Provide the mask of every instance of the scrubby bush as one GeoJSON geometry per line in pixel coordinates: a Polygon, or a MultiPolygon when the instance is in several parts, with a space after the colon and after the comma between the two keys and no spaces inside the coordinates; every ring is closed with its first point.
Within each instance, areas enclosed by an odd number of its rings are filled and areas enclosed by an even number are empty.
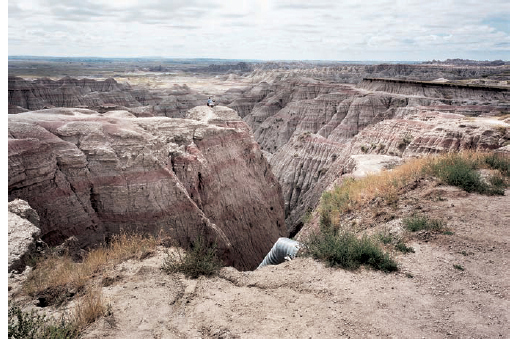
{"type": "Polygon", "coordinates": [[[386,245],[392,243],[393,239],[393,237],[388,230],[384,230],[384,231],[377,234],[377,238],[384,244],[386,245]]]}
{"type": "Polygon", "coordinates": [[[443,231],[445,227],[444,221],[437,219],[429,219],[426,215],[415,214],[409,217],[408,217],[403,220],[404,228],[412,232],[423,230],[434,231],[443,231]]]}
{"type": "Polygon", "coordinates": [[[345,231],[339,231],[336,227],[322,225],[320,231],[312,235],[305,243],[305,249],[304,253],[316,259],[323,261],[330,267],[338,267],[346,269],[356,269],[363,265],[386,272],[389,272],[398,270],[396,262],[378,246],[377,242],[365,235],[359,238],[353,233],[345,231]]]}
{"type": "Polygon", "coordinates": [[[509,176],[510,160],[494,153],[490,154],[462,153],[460,154],[449,154],[441,157],[424,169],[440,179],[448,185],[457,186],[468,192],[474,192],[487,195],[504,195],[504,190],[506,186],[505,180],[501,176],[501,174],[509,176]],[[483,179],[477,170],[483,167],[484,165],[497,170],[501,173],[490,176],[487,180],[483,179]]]}
{"type": "Polygon", "coordinates": [[[406,245],[404,242],[400,241],[395,245],[395,249],[403,253],[413,253],[415,252],[413,248],[406,245]]]}
{"type": "Polygon", "coordinates": [[[78,328],[83,328],[92,323],[102,316],[106,316],[108,308],[106,304],[100,289],[90,289],[77,304],[74,313],[74,320],[78,328]]]}
{"type": "Polygon", "coordinates": [[[456,186],[461,188],[468,192],[475,192],[482,193],[486,191],[486,186],[482,180],[480,175],[476,170],[476,163],[468,160],[456,155],[439,160],[437,163],[432,165],[432,172],[436,175],[448,185],[456,186]]]}
{"type": "Polygon", "coordinates": [[[8,317],[8,338],[19,339],[34,339],[39,338],[58,339],[77,338],[79,333],[75,324],[66,320],[63,318],[59,321],[57,321],[44,315],[38,313],[34,310],[30,311],[31,312],[22,311],[20,307],[13,304],[9,304],[8,317]]]}
{"type": "Polygon", "coordinates": [[[492,154],[489,154],[484,157],[484,161],[490,168],[495,169],[500,171],[502,175],[506,176],[510,176],[510,158],[494,153],[490,153],[492,154]]]}
{"type": "Polygon", "coordinates": [[[453,267],[458,270],[463,271],[465,270],[463,266],[458,264],[454,264],[453,267]]]}
{"type": "Polygon", "coordinates": [[[175,253],[169,253],[164,262],[162,269],[168,273],[175,273],[179,272],[190,278],[195,279],[202,275],[205,276],[211,276],[217,274],[222,265],[221,262],[217,256],[216,246],[207,246],[206,242],[200,236],[192,244],[188,250],[184,253],[179,252],[175,253]]]}

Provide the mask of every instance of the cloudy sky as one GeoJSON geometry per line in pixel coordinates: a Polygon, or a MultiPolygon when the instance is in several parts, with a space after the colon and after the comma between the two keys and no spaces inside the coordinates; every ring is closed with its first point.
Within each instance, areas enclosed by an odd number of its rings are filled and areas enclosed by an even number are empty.
{"type": "Polygon", "coordinates": [[[9,0],[8,21],[8,55],[129,57],[154,56],[192,58],[203,57],[232,59],[341,60],[424,60],[454,58],[465,58],[483,60],[503,59],[510,60],[510,0],[458,0],[430,1],[320,0],[176,0],[172,1],[158,0],[9,0]]]}

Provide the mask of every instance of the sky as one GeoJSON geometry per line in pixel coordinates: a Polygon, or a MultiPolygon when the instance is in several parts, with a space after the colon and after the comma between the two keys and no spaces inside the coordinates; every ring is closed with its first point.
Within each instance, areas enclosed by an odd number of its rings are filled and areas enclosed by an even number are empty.
{"type": "Polygon", "coordinates": [[[377,60],[422,61],[435,59],[460,58],[480,60],[510,59],[510,0],[385,1],[325,0],[176,0],[172,1],[158,0],[8,0],[8,55],[61,56],[136,57],[153,56],[177,58],[209,58],[275,60],[377,60]]]}

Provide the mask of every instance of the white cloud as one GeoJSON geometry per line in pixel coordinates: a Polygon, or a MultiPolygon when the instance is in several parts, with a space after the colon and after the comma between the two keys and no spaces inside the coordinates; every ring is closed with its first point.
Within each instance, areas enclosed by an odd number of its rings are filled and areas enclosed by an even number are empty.
{"type": "Polygon", "coordinates": [[[504,31],[504,18],[510,17],[510,2],[493,0],[483,1],[403,1],[317,1],[193,0],[166,1],[162,0],[108,0],[9,0],[9,54],[50,55],[144,56],[245,58],[278,59],[334,59],[338,60],[371,59],[399,59],[407,58],[424,60],[441,57],[477,58],[481,55],[509,60],[510,51],[510,30],[504,31]]]}

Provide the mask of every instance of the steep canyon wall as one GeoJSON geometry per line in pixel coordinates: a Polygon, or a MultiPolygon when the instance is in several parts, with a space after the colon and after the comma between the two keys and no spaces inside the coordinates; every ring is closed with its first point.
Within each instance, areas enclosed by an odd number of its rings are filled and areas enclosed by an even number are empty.
{"type": "MultiPolygon", "coordinates": [[[[246,95],[232,103],[230,107],[243,107],[245,121],[252,127],[255,136],[263,150],[267,152],[274,172],[282,186],[285,201],[286,223],[288,231],[292,236],[301,228],[303,216],[317,204],[323,191],[340,176],[353,170],[353,156],[376,154],[403,158],[425,154],[469,149],[484,150],[497,149],[506,145],[510,136],[506,130],[507,122],[490,120],[491,116],[509,113],[508,88],[443,84],[418,81],[391,79],[366,79],[356,86],[295,76],[258,85],[246,91],[246,95]],[[247,107],[252,107],[251,113],[247,113],[247,107]]],[[[314,70],[307,69],[302,72],[308,74],[314,70]]],[[[404,67],[405,72],[414,68],[404,67]]]]}
{"type": "Polygon", "coordinates": [[[246,124],[231,110],[225,107],[199,107],[190,114],[190,119],[138,118],[126,111],[113,111],[102,114],[86,109],[59,108],[9,115],[9,201],[19,198],[27,201],[39,214],[42,239],[51,244],[57,244],[70,236],[77,236],[82,246],[93,245],[123,231],[138,231],[146,233],[164,232],[184,247],[199,235],[205,236],[207,241],[216,243],[226,263],[241,269],[252,269],[258,265],[277,238],[286,234],[281,189],[269,166],[246,124]]]}

